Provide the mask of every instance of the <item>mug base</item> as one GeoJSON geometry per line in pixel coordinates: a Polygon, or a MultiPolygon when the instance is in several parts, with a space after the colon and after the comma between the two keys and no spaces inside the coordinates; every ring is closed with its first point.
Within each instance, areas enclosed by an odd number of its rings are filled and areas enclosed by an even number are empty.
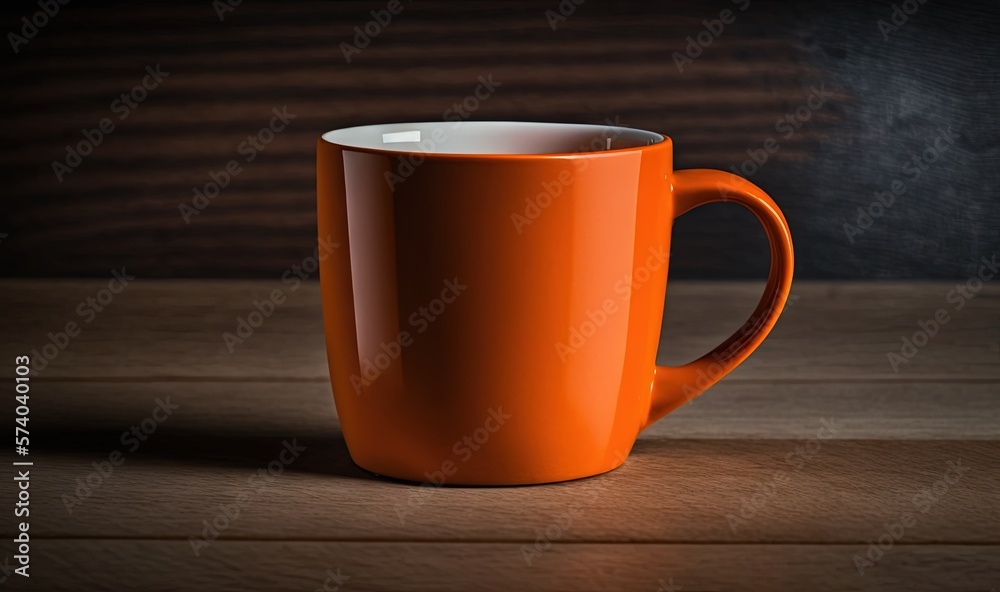
{"type": "Polygon", "coordinates": [[[433,481],[426,473],[413,472],[394,467],[378,467],[373,464],[366,465],[352,458],[352,462],[360,468],[380,478],[402,482],[414,485],[432,485],[438,487],[511,487],[550,484],[580,480],[604,474],[616,469],[625,463],[627,457],[615,457],[613,464],[593,470],[552,472],[548,474],[531,474],[527,473],[478,475],[456,475],[433,481]]]}

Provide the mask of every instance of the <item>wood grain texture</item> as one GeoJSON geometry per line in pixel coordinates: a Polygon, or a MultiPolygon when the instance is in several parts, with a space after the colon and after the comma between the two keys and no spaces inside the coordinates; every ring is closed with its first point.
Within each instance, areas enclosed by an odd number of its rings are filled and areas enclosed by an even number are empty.
{"type": "MultiPolygon", "coordinates": [[[[133,453],[119,439],[127,426],[116,432],[68,431],[34,445],[45,466],[32,481],[32,532],[39,537],[181,539],[197,536],[244,492],[250,497],[219,537],[226,540],[427,541],[533,541],[539,528],[558,525],[560,542],[783,543],[807,544],[817,542],[866,545],[865,540],[883,535],[884,523],[898,520],[907,511],[916,517],[916,525],[906,531],[907,543],[998,543],[1000,520],[1000,441],[895,441],[819,440],[801,464],[791,455],[804,444],[785,440],[639,440],[624,467],[598,477],[538,487],[506,488],[422,487],[375,477],[352,464],[341,436],[333,429],[324,438],[226,437],[207,431],[152,435],[133,453]],[[113,450],[121,450],[126,460],[87,494],[86,479],[113,450]],[[273,479],[258,475],[283,451],[285,441],[306,449],[273,479]],[[919,497],[946,477],[954,482],[932,498],[919,497]],[[957,465],[969,469],[959,476],[950,468],[957,465]]],[[[17,484],[10,479],[1,487],[7,496],[15,496],[17,484]]]]}
{"type": "MultiPolygon", "coordinates": [[[[307,282],[294,290],[277,277],[269,282],[239,281],[166,281],[138,278],[87,324],[76,308],[107,285],[107,281],[0,281],[0,307],[6,312],[0,324],[10,339],[0,344],[3,357],[39,350],[50,341],[47,333],[62,331],[68,321],[80,324],[83,331],[39,374],[45,378],[119,378],[194,377],[198,378],[324,380],[328,377],[318,284],[307,282]],[[237,319],[254,310],[253,301],[266,298],[274,288],[284,290],[288,300],[248,339],[229,352],[221,335],[236,330],[237,319]]],[[[947,296],[955,283],[827,283],[802,281],[794,283],[792,302],[763,346],[726,380],[824,380],[999,379],[1000,373],[1000,285],[987,284],[957,312],[947,296]],[[950,313],[950,321],[896,373],[888,359],[888,352],[901,350],[904,336],[909,337],[941,307],[950,313]]],[[[758,301],[763,286],[752,282],[674,282],[670,283],[659,356],[661,363],[680,364],[705,354],[740,327],[758,301]]]]}
{"type": "Polygon", "coordinates": [[[665,591],[664,583],[684,592],[735,590],[770,592],[775,590],[860,591],[906,590],[915,592],[944,590],[966,592],[989,590],[996,584],[1000,552],[996,546],[897,545],[860,577],[851,562],[858,546],[820,545],[625,545],[591,544],[556,545],[527,565],[517,543],[363,543],[291,542],[271,543],[218,541],[196,559],[185,541],[44,540],[38,542],[38,584],[54,592],[70,590],[118,591],[124,581],[132,587],[152,592],[242,592],[284,590],[318,590],[328,580],[330,589],[336,585],[328,574],[340,575],[343,590],[388,590],[412,592],[484,590],[567,591],[665,591]]]}
{"type": "MultiPolygon", "coordinates": [[[[846,381],[773,383],[724,379],[705,395],[671,413],[640,434],[640,439],[741,439],[800,440],[814,438],[824,419],[834,421],[838,429],[830,438],[854,440],[1000,440],[1000,406],[997,401],[1000,381],[895,383],[846,381]]],[[[161,429],[161,433],[179,435],[213,432],[224,438],[273,437],[327,438],[340,424],[328,381],[289,382],[279,381],[144,381],[40,381],[43,396],[34,401],[34,431],[56,435],[86,427],[96,433],[119,433],[147,416],[161,398],[181,407],[161,429]]]]}
{"type": "MultiPolygon", "coordinates": [[[[774,0],[717,3],[586,2],[553,30],[545,16],[559,1],[412,2],[348,65],[340,49],[384,2],[244,2],[220,21],[211,3],[194,0],[166,4],[93,3],[66,8],[3,65],[5,124],[0,130],[0,166],[12,196],[1,221],[0,273],[7,276],[102,276],[108,268],[130,265],[146,277],[271,277],[311,251],[315,235],[314,154],[316,137],[332,128],[389,121],[440,120],[447,109],[474,91],[477,77],[491,75],[503,85],[470,116],[474,119],[603,122],[606,118],[671,135],[677,146],[677,168],[740,166],[771,137],[781,146],[762,166],[745,174],[772,194],[785,211],[797,242],[799,278],[964,278],[1000,246],[1000,171],[996,170],[1000,117],[994,107],[1000,10],[995,2],[927,3],[886,40],[876,24],[892,15],[892,1],[815,2],[795,7],[774,0]],[[177,207],[235,157],[239,143],[266,124],[272,108],[286,106],[297,118],[188,226],[177,207]],[[115,120],[116,129],[60,183],[51,166],[106,116],[115,120]],[[851,240],[843,229],[896,179],[907,183],[907,191],[872,227],[851,240]],[[171,75],[121,121],[110,103],[141,81],[145,67],[158,64],[171,75]],[[725,7],[734,10],[736,19],[681,72],[673,60],[725,7]],[[959,137],[951,148],[912,180],[903,167],[949,128],[959,137]],[[825,88],[831,98],[788,136],[775,123],[803,106],[813,86],[825,88]]],[[[722,204],[701,209],[678,221],[672,266],[678,277],[763,278],[768,261],[763,234],[750,214],[722,204]]],[[[36,5],[12,3],[0,8],[0,25],[13,32],[36,5]]]]}
{"type": "MultiPolygon", "coordinates": [[[[9,358],[40,346],[71,319],[84,329],[32,382],[31,575],[43,590],[170,590],[316,590],[338,569],[346,590],[666,590],[666,584],[686,590],[990,590],[1000,578],[1000,375],[1000,327],[990,324],[1000,301],[999,289],[989,284],[958,310],[900,374],[891,372],[884,356],[918,322],[951,305],[945,296],[954,283],[795,283],[791,304],[766,344],[738,372],[642,434],[623,467],[604,475],[572,482],[517,488],[429,487],[380,478],[352,464],[332,401],[323,352],[318,287],[306,282],[232,355],[223,349],[220,335],[280,282],[159,280],[137,278],[88,324],[75,308],[107,284],[105,280],[0,281],[0,351],[9,358]],[[908,513],[914,519],[882,557],[859,574],[854,561],[908,513]],[[163,400],[177,409],[133,450],[122,434],[143,422],[163,400]],[[290,441],[305,450],[274,477],[260,476],[290,441]],[[224,524],[217,539],[195,551],[191,541],[205,535],[206,521],[224,524]],[[241,494],[250,496],[235,518],[218,518],[241,494]],[[116,450],[125,460],[109,473],[105,463],[116,450]]],[[[751,311],[762,287],[754,282],[674,282],[670,286],[660,360],[679,364],[725,338],[751,311]]],[[[16,525],[0,520],[1,539],[11,542],[16,525]]],[[[14,499],[17,483],[4,479],[1,497],[14,499]]],[[[2,543],[0,557],[13,555],[10,543],[2,543]]],[[[5,448],[0,463],[15,460],[5,448]]]]}

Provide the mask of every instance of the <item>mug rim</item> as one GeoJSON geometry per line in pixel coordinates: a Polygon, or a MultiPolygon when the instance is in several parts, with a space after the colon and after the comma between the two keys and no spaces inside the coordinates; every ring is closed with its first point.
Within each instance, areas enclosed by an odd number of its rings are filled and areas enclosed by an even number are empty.
{"type": "MultiPolygon", "coordinates": [[[[600,158],[647,150],[661,149],[672,146],[672,141],[667,135],[642,129],[625,126],[558,122],[539,122],[492,120],[484,121],[446,121],[398,122],[345,127],[324,132],[317,141],[321,145],[326,144],[345,150],[391,156],[409,156],[432,160],[470,160],[485,161],[508,160],[536,160],[578,158],[600,158]],[[358,145],[337,137],[364,131],[377,133],[378,129],[414,127],[440,129],[447,124],[453,128],[475,126],[489,127],[496,126],[530,126],[568,131],[572,128],[583,128],[597,130],[615,130],[622,134],[632,134],[654,140],[650,143],[602,150],[597,149],[589,150],[534,152],[429,152],[420,149],[358,145]]],[[[412,144],[412,141],[398,140],[398,142],[412,144]]],[[[410,132],[388,132],[405,134],[410,132]]]]}

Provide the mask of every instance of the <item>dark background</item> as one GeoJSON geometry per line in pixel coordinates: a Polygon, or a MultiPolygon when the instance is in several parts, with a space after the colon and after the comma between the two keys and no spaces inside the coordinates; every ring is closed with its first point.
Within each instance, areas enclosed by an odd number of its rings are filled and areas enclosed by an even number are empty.
{"type": "MultiPolygon", "coordinates": [[[[316,138],[329,129],[369,123],[441,119],[445,110],[474,91],[479,76],[491,76],[502,85],[471,117],[477,120],[524,120],[598,123],[617,117],[621,124],[669,134],[676,142],[676,168],[705,167],[728,169],[773,136],[782,147],[750,178],[774,196],[790,221],[795,241],[798,278],[967,278],[1000,244],[1000,121],[996,112],[1000,90],[1000,4],[994,3],[927,1],[885,40],[877,22],[893,16],[890,2],[783,3],[752,0],[744,12],[728,0],[694,3],[587,0],[553,31],[544,13],[560,2],[459,2],[403,0],[404,10],[348,65],[340,50],[386,1],[315,2],[246,0],[220,20],[210,0],[147,5],[71,1],[16,53],[4,46],[0,165],[6,189],[0,231],[0,263],[6,276],[106,276],[123,265],[140,277],[276,277],[315,246],[314,155],[316,138]],[[236,146],[268,122],[272,108],[285,106],[297,118],[188,225],[177,209],[231,159],[241,158],[236,146]],[[105,117],[112,117],[117,128],[60,184],[51,166],[105,117]],[[843,227],[895,180],[906,182],[907,190],[867,231],[850,242],[843,227]],[[121,122],[110,110],[111,101],[141,81],[146,67],[160,65],[170,76],[121,122]],[[671,57],[728,7],[737,17],[681,74],[671,57]],[[813,84],[835,94],[788,140],[775,132],[775,122],[804,103],[813,84]],[[948,128],[961,137],[915,181],[907,177],[902,167],[948,128]]],[[[763,278],[769,261],[764,233],[750,214],[731,205],[718,203],[687,215],[676,224],[672,277],[763,278]]],[[[21,31],[21,18],[39,10],[34,2],[7,2],[3,7],[2,32],[21,31]]]]}

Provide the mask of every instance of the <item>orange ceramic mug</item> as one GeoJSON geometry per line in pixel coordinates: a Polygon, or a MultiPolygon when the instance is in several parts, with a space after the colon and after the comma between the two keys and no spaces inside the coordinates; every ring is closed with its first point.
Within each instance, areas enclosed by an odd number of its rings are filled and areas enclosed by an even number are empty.
{"type": "Polygon", "coordinates": [[[440,122],[365,126],[327,132],[318,143],[318,221],[320,240],[339,245],[321,264],[323,311],[332,386],[346,444],[354,461],[368,471],[401,479],[442,484],[509,485],[560,481],[603,473],[621,465],[640,431],[706,389],[748,357],[771,330],[784,305],[792,281],[793,253],[788,225],[774,202],[757,186],[730,173],[714,170],[673,171],[671,139],[655,133],[620,127],[516,122],[440,122]],[[750,209],[765,226],[771,247],[771,270],[760,306],[742,328],[712,352],[682,367],[655,366],[666,287],[672,220],[700,204],[731,200],[750,209]]]}

